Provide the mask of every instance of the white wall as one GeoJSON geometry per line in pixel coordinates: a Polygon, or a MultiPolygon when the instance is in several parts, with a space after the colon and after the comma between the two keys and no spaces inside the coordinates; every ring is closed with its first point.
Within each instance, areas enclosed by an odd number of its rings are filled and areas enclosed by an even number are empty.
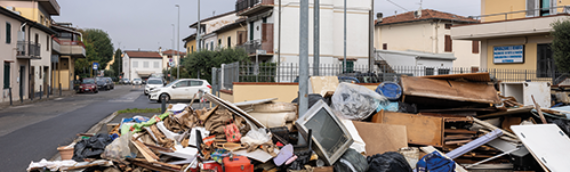
{"type": "Polygon", "coordinates": [[[153,73],[162,73],[162,58],[129,58],[131,59],[130,64],[131,68],[130,72],[130,76],[129,80],[132,80],[136,78],[141,78],[138,74],[138,72],[153,73]],[[158,65],[155,69],[154,62],[158,63],[158,65]],[[148,67],[145,67],[144,64],[146,62],[148,63],[148,67]],[[136,67],[132,64],[136,64],[134,63],[138,63],[136,67]]]}
{"type": "MultiPolygon", "coordinates": [[[[47,38],[48,34],[41,30],[32,27],[29,35],[29,39],[27,38],[25,39],[30,41],[35,42],[35,34],[38,34],[38,42],[40,45],[40,55],[41,59],[31,60],[31,64],[34,69],[34,92],[40,92],[40,86],[44,86],[44,77],[47,77],[48,85],[51,80],[51,66],[51,48],[52,44],[51,37],[47,38]],[[44,73],[43,70],[44,66],[48,67],[48,73],[44,73]],[[42,76],[40,77],[40,71],[42,76]],[[49,42],[48,44],[45,42],[49,42]],[[50,47],[45,47],[48,46],[50,47]]],[[[17,41],[17,35],[12,35],[12,41],[17,41]]],[[[65,85],[70,83],[61,83],[65,85]]],[[[25,36],[28,36],[27,32],[25,36]]]]}
{"type": "Polygon", "coordinates": [[[124,73],[123,78],[128,78],[130,80],[134,78],[131,77],[130,68],[130,58],[127,53],[123,52],[124,56],[122,60],[123,65],[122,68],[122,72],[124,73]]]}

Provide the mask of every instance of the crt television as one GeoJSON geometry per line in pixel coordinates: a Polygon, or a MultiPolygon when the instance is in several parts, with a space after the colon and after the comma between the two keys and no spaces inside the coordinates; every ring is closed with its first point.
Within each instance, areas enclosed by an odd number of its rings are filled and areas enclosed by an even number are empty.
{"type": "Polygon", "coordinates": [[[324,101],[320,100],[315,104],[301,117],[296,122],[296,126],[301,133],[303,137],[306,137],[309,129],[312,129],[312,139],[313,143],[312,148],[327,165],[333,165],[344,153],[354,141],[350,134],[343,124],[324,101]]]}

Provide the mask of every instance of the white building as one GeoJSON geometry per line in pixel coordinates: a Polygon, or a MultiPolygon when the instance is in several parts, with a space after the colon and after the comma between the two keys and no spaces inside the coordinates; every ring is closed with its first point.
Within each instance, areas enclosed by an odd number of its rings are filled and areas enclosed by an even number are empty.
{"type": "MultiPolygon", "coordinates": [[[[261,49],[266,50],[266,54],[260,54],[259,57],[260,62],[299,63],[299,56],[300,0],[281,0],[281,10],[277,1],[271,0],[237,0],[236,5],[237,16],[247,16],[247,26],[248,30],[247,41],[244,46],[252,58],[255,58],[255,49],[261,49]],[[281,15],[281,27],[279,24],[279,15],[281,15]]],[[[320,64],[342,64],[344,55],[344,1],[336,0],[320,0],[320,64]]],[[[371,0],[360,0],[356,1],[347,1],[347,8],[347,66],[354,65],[368,65],[369,53],[369,28],[370,24],[369,19],[371,4],[371,0]]],[[[313,62],[313,7],[314,9],[313,1],[309,0],[309,63],[313,62]]]]}
{"type": "Polygon", "coordinates": [[[152,51],[142,51],[124,51],[123,64],[123,70],[124,76],[122,77],[132,80],[136,78],[147,79],[151,74],[156,73],[162,73],[162,56],[158,52],[152,51]]]}
{"type": "MultiPolygon", "coordinates": [[[[200,20],[201,38],[200,44],[202,49],[211,50],[215,50],[221,43],[217,36],[216,32],[213,32],[227,25],[232,24],[237,20],[242,17],[236,16],[236,12],[229,12],[204,19],[200,20]]],[[[197,30],[198,23],[197,22],[189,26],[189,27],[197,30]]]]}
{"type": "MultiPolygon", "coordinates": [[[[424,9],[382,18],[382,14],[380,12],[375,27],[375,49],[380,50],[405,51],[410,50],[443,55],[448,54],[457,58],[453,63],[453,67],[476,68],[480,67],[479,54],[479,41],[451,40],[451,26],[461,24],[479,23],[479,21],[474,19],[434,10],[428,9],[424,9]]],[[[393,62],[389,62],[389,65],[397,65],[393,62]]],[[[413,66],[416,64],[409,64],[406,66],[413,66]]]]}

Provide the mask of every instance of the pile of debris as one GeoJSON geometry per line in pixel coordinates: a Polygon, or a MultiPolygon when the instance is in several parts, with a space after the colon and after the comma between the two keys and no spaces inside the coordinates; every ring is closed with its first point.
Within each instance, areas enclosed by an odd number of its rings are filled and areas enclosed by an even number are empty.
{"type": "Polygon", "coordinates": [[[231,103],[205,92],[203,97],[216,106],[194,110],[191,105],[180,104],[170,105],[165,113],[148,118],[139,118],[124,120],[106,133],[92,136],[66,147],[59,148],[64,160],[32,162],[27,171],[102,171],[106,172],[125,171],[141,172],[146,171],[265,171],[326,172],[407,171],[446,171],[503,170],[526,171],[565,171],[564,156],[570,154],[570,107],[551,108],[550,84],[541,82],[505,83],[492,80],[488,73],[477,73],[419,77],[401,76],[398,82],[385,82],[380,84],[375,91],[359,85],[348,83],[339,83],[337,77],[311,77],[310,84],[309,109],[305,114],[298,114],[296,100],[291,103],[273,102],[277,99],[268,99],[236,103],[231,103]],[[64,155],[65,149],[74,152],[64,155]]]}

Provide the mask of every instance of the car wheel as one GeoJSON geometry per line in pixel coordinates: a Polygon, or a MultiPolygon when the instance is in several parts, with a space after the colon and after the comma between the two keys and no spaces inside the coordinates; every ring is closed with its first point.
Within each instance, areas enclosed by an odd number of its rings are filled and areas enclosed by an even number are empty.
{"type": "Polygon", "coordinates": [[[168,94],[164,93],[160,95],[158,100],[156,101],[160,103],[163,96],[165,97],[164,100],[165,98],[165,102],[169,102],[170,98],[168,94]]]}
{"type": "Polygon", "coordinates": [[[94,93],[98,93],[98,90],[95,90],[94,93]]]}

